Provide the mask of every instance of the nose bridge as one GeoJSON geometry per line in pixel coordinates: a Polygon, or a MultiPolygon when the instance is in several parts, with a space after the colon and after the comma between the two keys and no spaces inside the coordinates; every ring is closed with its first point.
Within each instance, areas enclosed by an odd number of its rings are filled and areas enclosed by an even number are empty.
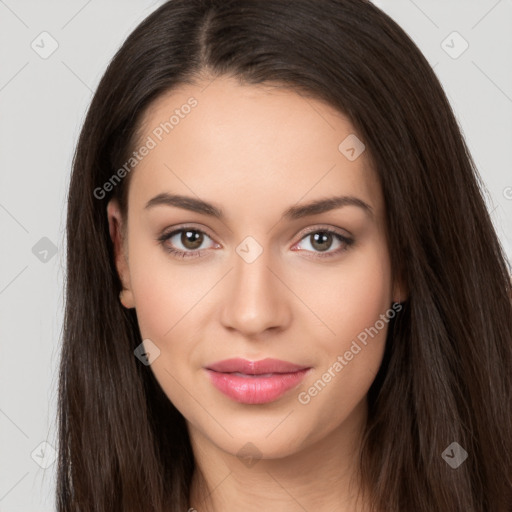
{"type": "Polygon", "coordinates": [[[231,273],[231,284],[226,291],[223,301],[222,319],[225,326],[229,326],[247,334],[256,334],[272,327],[281,327],[289,320],[289,310],[282,284],[274,274],[275,262],[272,262],[272,251],[264,247],[252,237],[247,237],[236,248],[233,260],[234,269],[231,273]]]}

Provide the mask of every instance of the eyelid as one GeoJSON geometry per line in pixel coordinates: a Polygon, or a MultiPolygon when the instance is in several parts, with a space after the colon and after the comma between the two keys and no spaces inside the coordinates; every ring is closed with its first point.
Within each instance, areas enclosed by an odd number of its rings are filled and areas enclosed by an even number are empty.
{"type": "Polygon", "coordinates": [[[197,231],[206,235],[213,240],[216,238],[210,234],[207,228],[201,226],[197,226],[192,223],[185,223],[181,225],[174,226],[168,229],[164,229],[162,233],[158,238],[159,240],[163,239],[167,239],[178,232],[189,230],[197,231]]]}
{"type": "Polygon", "coordinates": [[[315,232],[325,230],[334,232],[345,238],[351,238],[352,234],[347,230],[343,230],[345,233],[342,232],[342,229],[337,227],[326,224],[321,224],[310,227],[304,229],[306,230],[301,231],[299,235],[301,240],[307,235],[315,232]]]}

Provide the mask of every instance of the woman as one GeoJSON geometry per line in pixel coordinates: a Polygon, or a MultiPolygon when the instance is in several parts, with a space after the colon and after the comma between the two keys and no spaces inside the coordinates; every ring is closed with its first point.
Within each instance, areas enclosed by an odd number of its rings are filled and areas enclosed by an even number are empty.
{"type": "Polygon", "coordinates": [[[512,293],[508,267],[479,190],[479,177],[444,92],[428,63],[404,31],[371,3],[361,0],[170,0],[149,16],[129,37],[110,64],[93,98],[77,147],[69,193],[66,315],[60,377],[58,504],[60,511],[285,510],[506,512],[512,510],[512,293]]]}

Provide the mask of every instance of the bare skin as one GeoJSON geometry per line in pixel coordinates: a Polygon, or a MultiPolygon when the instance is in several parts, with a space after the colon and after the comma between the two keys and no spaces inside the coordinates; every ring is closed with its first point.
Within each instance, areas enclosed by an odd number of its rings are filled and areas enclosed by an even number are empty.
{"type": "Polygon", "coordinates": [[[195,473],[189,503],[198,511],[363,511],[366,504],[354,501],[359,488],[355,462],[367,414],[366,396],[382,360],[388,323],[349,359],[344,356],[362,331],[372,326],[391,308],[392,302],[406,299],[405,289],[392,282],[382,193],[365,151],[352,162],[337,146],[355,130],[347,119],[327,104],[282,88],[243,85],[222,76],[211,82],[183,86],[159,98],[143,116],[141,142],[192,96],[198,103],[142,160],[132,172],[128,201],[128,219],[122,219],[115,199],[109,202],[107,211],[116,253],[116,264],[124,287],[123,306],[136,309],[143,340],[150,339],[161,352],[150,366],[163,390],[186,419],[199,473],[195,473]],[[272,357],[312,368],[300,384],[269,404],[242,404],[226,396],[212,385],[204,368],[210,363],[234,357],[256,360],[272,357]],[[285,209],[340,195],[356,197],[370,206],[371,212],[352,204],[294,219],[281,218],[285,209]],[[224,212],[224,219],[163,204],[145,208],[146,202],[161,193],[180,194],[212,203],[224,212]],[[183,227],[203,233],[200,246],[178,233],[160,244],[158,236],[183,227]],[[312,235],[330,229],[353,241],[350,245],[333,235],[317,243],[312,235]],[[183,260],[164,250],[167,246],[195,255],[183,260]],[[211,490],[206,497],[200,493],[200,480],[211,490]],[[324,383],[316,393],[307,391],[320,380],[324,383]],[[128,229],[124,242],[120,232],[124,221],[128,229]],[[347,364],[335,366],[340,355],[347,364]],[[258,255],[249,263],[244,254],[258,255]],[[239,456],[242,447],[250,457],[239,456]]]}

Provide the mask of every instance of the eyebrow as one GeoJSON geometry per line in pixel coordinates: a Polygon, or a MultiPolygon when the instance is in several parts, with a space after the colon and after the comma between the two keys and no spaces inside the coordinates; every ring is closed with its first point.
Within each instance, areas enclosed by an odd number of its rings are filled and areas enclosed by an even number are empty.
{"type": "MultiPolygon", "coordinates": [[[[328,211],[346,206],[355,206],[361,208],[371,217],[373,217],[373,208],[367,203],[361,199],[353,196],[335,196],[321,199],[320,199],[301,205],[289,207],[282,215],[282,219],[291,220],[296,220],[305,217],[323,213],[328,211]]],[[[221,220],[225,220],[225,215],[220,207],[197,198],[181,195],[162,193],[149,200],[145,206],[145,210],[153,207],[162,205],[176,207],[213,217],[221,220]]]]}

